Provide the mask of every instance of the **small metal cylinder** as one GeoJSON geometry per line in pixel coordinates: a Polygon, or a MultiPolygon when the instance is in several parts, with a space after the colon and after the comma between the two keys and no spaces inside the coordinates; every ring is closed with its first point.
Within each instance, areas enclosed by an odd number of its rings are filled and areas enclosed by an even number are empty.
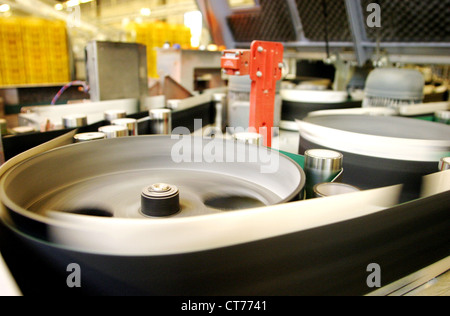
{"type": "Polygon", "coordinates": [[[314,198],[314,186],[320,183],[331,182],[342,172],[343,164],[343,155],[340,153],[335,151],[322,149],[312,149],[305,152],[305,166],[304,170],[306,175],[306,198],[314,198]]]}
{"type": "Polygon", "coordinates": [[[76,128],[86,126],[88,125],[87,116],[83,114],[76,114],[72,115],[68,115],[63,117],[62,119],[64,128],[68,129],[71,128],[76,128]]]}
{"type": "Polygon", "coordinates": [[[446,158],[442,158],[439,163],[439,171],[443,171],[450,170],[450,157],[444,157],[446,158]]]}
{"type": "Polygon", "coordinates": [[[121,119],[117,119],[112,121],[112,125],[123,126],[127,128],[128,130],[128,136],[137,136],[138,134],[138,124],[136,119],[128,118],[123,118],[121,119]]]}
{"type": "Polygon", "coordinates": [[[315,185],[313,189],[314,191],[314,196],[315,198],[326,197],[351,193],[362,191],[358,188],[347,184],[339,183],[334,183],[330,182],[332,183],[322,183],[315,185]]]}
{"type": "Polygon", "coordinates": [[[144,215],[154,217],[165,217],[173,215],[180,211],[180,206],[179,191],[176,186],[162,183],[157,183],[143,189],[141,196],[141,211],[144,215]]]}
{"type": "Polygon", "coordinates": [[[104,116],[105,120],[111,123],[115,120],[119,119],[126,118],[127,113],[123,110],[109,110],[104,112],[104,116]]]}
{"type": "Polygon", "coordinates": [[[172,131],[172,113],[170,109],[153,109],[149,111],[150,125],[150,129],[152,134],[163,135],[170,135],[172,131]]]}
{"type": "Polygon", "coordinates": [[[87,142],[97,140],[101,140],[106,138],[106,136],[104,133],[100,132],[93,132],[91,133],[83,133],[77,134],[74,136],[74,140],[76,143],[87,142]]]}
{"type": "Polygon", "coordinates": [[[227,95],[224,93],[216,93],[214,94],[213,95],[213,100],[215,107],[216,112],[215,123],[216,128],[220,129],[223,133],[225,131],[227,123],[227,95]]]}
{"type": "Polygon", "coordinates": [[[237,133],[233,135],[234,140],[248,144],[253,145],[262,145],[263,143],[263,137],[261,134],[248,132],[244,132],[242,133],[237,133]]]}
{"type": "Polygon", "coordinates": [[[127,137],[128,135],[128,131],[127,127],[115,125],[110,125],[108,126],[104,126],[99,128],[98,131],[105,134],[105,135],[107,139],[123,137],[127,137]]]}
{"type": "Polygon", "coordinates": [[[175,111],[179,109],[181,100],[177,99],[170,99],[172,100],[167,100],[167,108],[173,111],[175,111]]]}
{"type": "Polygon", "coordinates": [[[19,135],[33,133],[37,132],[35,128],[31,126],[20,126],[12,129],[11,131],[13,135],[19,135]]]}
{"type": "Polygon", "coordinates": [[[447,124],[450,124],[450,111],[439,111],[435,113],[435,118],[436,122],[447,124]]]}

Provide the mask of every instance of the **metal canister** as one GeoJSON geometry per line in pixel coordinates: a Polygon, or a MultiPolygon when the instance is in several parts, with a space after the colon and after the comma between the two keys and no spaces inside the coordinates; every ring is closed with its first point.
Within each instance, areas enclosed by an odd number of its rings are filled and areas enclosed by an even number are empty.
{"type": "Polygon", "coordinates": [[[68,129],[71,128],[76,128],[86,126],[88,125],[87,116],[83,114],[75,114],[71,115],[68,115],[63,117],[62,119],[64,128],[68,129]]]}
{"type": "Polygon", "coordinates": [[[306,198],[314,198],[314,186],[321,183],[332,182],[338,177],[343,170],[343,155],[337,151],[321,149],[313,149],[305,151],[305,166],[304,170],[306,175],[306,198]]]}
{"type": "Polygon", "coordinates": [[[151,122],[150,125],[150,130],[152,134],[163,135],[170,135],[172,131],[172,111],[169,109],[153,109],[149,111],[149,117],[151,122]]]}
{"type": "Polygon", "coordinates": [[[97,140],[101,140],[106,138],[106,136],[104,133],[100,132],[92,132],[90,133],[83,133],[77,134],[74,136],[74,140],[76,143],[87,142],[97,140]]]}
{"type": "Polygon", "coordinates": [[[167,100],[167,108],[173,111],[175,111],[179,109],[181,100],[177,99],[170,99],[172,100],[167,100]]]}
{"type": "Polygon", "coordinates": [[[112,125],[123,126],[125,126],[128,130],[128,136],[137,136],[138,134],[138,124],[136,119],[128,118],[120,118],[122,119],[117,119],[112,121],[112,125]]]}
{"type": "Polygon", "coordinates": [[[442,158],[439,163],[439,171],[443,171],[450,170],[450,157],[444,157],[446,158],[442,158]]]}
{"type": "Polygon", "coordinates": [[[111,123],[115,120],[119,119],[126,118],[127,114],[125,110],[108,110],[104,112],[104,116],[105,120],[111,123]]]}
{"type": "Polygon", "coordinates": [[[215,107],[216,112],[215,123],[215,127],[219,129],[224,133],[227,125],[227,95],[224,93],[216,93],[214,94],[213,95],[213,100],[215,107]]]}
{"type": "Polygon", "coordinates": [[[330,182],[326,183],[322,183],[315,185],[313,189],[315,198],[334,196],[339,195],[357,192],[361,191],[360,189],[354,186],[342,183],[330,182]]]}
{"type": "Polygon", "coordinates": [[[450,124],[450,111],[439,111],[435,113],[435,118],[436,122],[437,122],[445,124],[450,124]]]}
{"type": "Polygon", "coordinates": [[[12,129],[12,134],[15,135],[20,135],[34,133],[36,132],[36,129],[34,127],[30,126],[20,126],[12,129]]]}
{"type": "Polygon", "coordinates": [[[256,145],[262,145],[263,143],[263,137],[261,134],[248,132],[244,132],[240,133],[237,133],[233,135],[234,140],[242,142],[247,144],[256,145]]]}
{"type": "Polygon", "coordinates": [[[123,137],[127,137],[128,135],[128,131],[127,127],[123,126],[113,125],[107,125],[109,126],[104,126],[99,128],[98,131],[105,134],[107,139],[123,137]]]}

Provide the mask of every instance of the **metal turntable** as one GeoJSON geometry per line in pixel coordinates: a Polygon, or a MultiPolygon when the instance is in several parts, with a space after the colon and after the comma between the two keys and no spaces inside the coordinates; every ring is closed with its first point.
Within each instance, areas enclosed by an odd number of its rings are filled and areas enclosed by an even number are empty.
{"type": "Polygon", "coordinates": [[[117,218],[144,218],[149,217],[142,210],[141,195],[151,199],[150,188],[155,192],[167,192],[176,187],[179,195],[180,206],[172,216],[183,217],[212,214],[227,210],[232,210],[277,204],[299,199],[305,180],[303,169],[288,158],[266,148],[225,141],[189,138],[187,143],[183,140],[173,139],[169,136],[148,136],[118,139],[102,142],[93,142],[61,148],[33,158],[19,165],[4,176],[6,180],[4,200],[11,209],[26,209],[34,215],[45,217],[57,216],[56,212],[91,214],[117,218]],[[269,159],[276,156],[279,168],[273,173],[268,174],[260,173],[265,164],[251,161],[252,156],[256,158],[264,151],[269,159]],[[218,157],[214,152],[208,153],[207,146],[221,152],[218,157]],[[234,147],[235,157],[230,157],[230,151],[234,147]],[[190,151],[187,157],[183,150],[190,151]],[[167,191],[160,184],[166,184],[167,191]],[[176,159],[177,154],[184,155],[176,159]]]}

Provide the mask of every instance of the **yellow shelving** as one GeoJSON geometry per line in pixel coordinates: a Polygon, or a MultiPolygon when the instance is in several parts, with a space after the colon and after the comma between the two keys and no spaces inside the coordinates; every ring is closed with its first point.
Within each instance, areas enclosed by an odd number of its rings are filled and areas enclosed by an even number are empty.
{"type": "Polygon", "coordinates": [[[134,42],[146,45],[147,49],[147,56],[148,76],[152,78],[158,78],[157,67],[157,53],[156,48],[162,48],[166,42],[170,43],[172,45],[178,44],[184,49],[191,49],[191,33],[190,29],[183,25],[177,25],[160,22],[155,22],[151,23],[131,23],[127,26],[128,42],[134,42]]]}
{"type": "Polygon", "coordinates": [[[69,60],[66,27],[65,23],[60,21],[52,21],[36,18],[0,18],[0,86],[12,85],[61,83],[70,81],[69,60]]]}

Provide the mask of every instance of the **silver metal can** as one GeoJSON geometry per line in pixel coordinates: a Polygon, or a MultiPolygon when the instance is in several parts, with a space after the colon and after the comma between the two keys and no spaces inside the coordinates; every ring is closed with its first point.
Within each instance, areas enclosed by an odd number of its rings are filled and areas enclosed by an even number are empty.
{"type": "Polygon", "coordinates": [[[111,123],[115,120],[117,119],[126,118],[127,114],[125,110],[108,110],[104,112],[104,116],[105,120],[111,123]]]}
{"type": "Polygon", "coordinates": [[[237,133],[233,135],[234,140],[242,142],[247,144],[256,145],[263,145],[263,137],[261,134],[248,132],[243,132],[241,133],[237,133]]]}
{"type": "Polygon", "coordinates": [[[450,157],[444,157],[446,158],[441,158],[440,162],[439,163],[439,171],[443,171],[450,170],[450,157]]]}
{"type": "Polygon", "coordinates": [[[107,125],[109,126],[104,126],[99,128],[98,131],[103,133],[105,134],[107,139],[123,137],[127,137],[128,135],[128,131],[127,127],[123,126],[113,125],[107,125]]]}
{"type": "Polygon", "coordinates": [[[153,134],[164,135],[170,135],[172,132],[172,111],[169,109],[153,109],[149,111],[149,116],[151,123],[151,133],[153,134]]]}
{"type": "Polygon", "coordinates": [[[90,133],[84,133],[76,134],[74,137],[74,141],[77,143],[92,141],[97,140],[105,139],[106,137],[106,135],[104,133],[100,132],[92,132],[90,133]]]}
{"type": "Polygon", "coordinates": [[[68,115],[63,117],[62,119],[64,128],[68,128],[66,129],[72,128],[76,128],[86,126],[88,125],[87,116],[83,114],[74,114],[72,115],[68,115]]]}
{"type": "Polygon", "coordinates": [[[112,121],[112,125],[123,126],[127,128],[128,130],[128,136],[137,136],[138,134],[138,126],[137,121],[136,119],[128,118],[120,118],[122,119],[117,119],[112,121]]]}
{"type": "Polygon", "coordinates": [[[314,197],[318,198],[321,197],[326,197],[339,195],[357,192],[362,191],[358,188],[347,184],[341,183],[330,182],[328,183],[322,183],[315,185],[313,189],[314,193],[314,197]]]}
{"type": "Polygon", "coordinates": [[[313,149],[305,151],[305,163],[306,185],[306,198],[314,198],[314,186],[319,183],[332,182],[336,179],[343,170],[343,155],[339,152],[331,150],[319,149],[313,149]]]}

